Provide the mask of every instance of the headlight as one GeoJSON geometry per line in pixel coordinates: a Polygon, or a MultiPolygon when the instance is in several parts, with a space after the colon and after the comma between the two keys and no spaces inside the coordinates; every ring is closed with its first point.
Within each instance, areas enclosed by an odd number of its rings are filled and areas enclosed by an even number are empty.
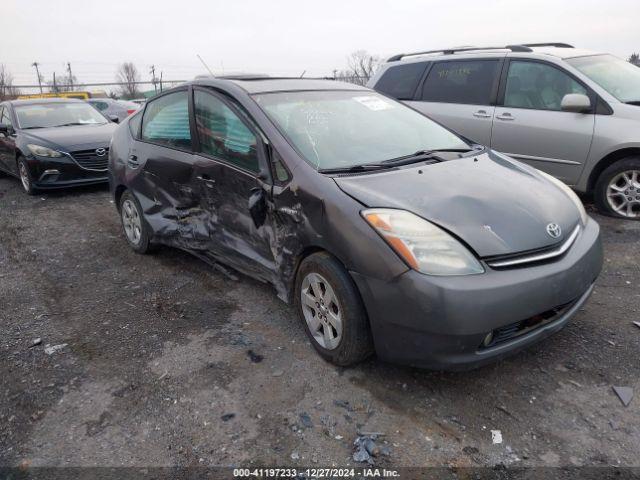
{"type": "Polygon", "coordinates": [[[32,144],[28,144],[27,146],[31,153],[37,156],[44,157],[50,157],[55,158],[62,157],[63,154],[55,150],[43,146],[32,144]]]}
{"type": "Polygon", "coordinates": [[[407,211],[381,208],[361,211],[363,217],[384,239],[391,247],[410,267],[424,274],[437,275],[465,275],[483,273],[484,269],[477,259],[469,252],[467,248],[450,235],[435,225],[407,211]]]}
{"type": "Polygon", "coordinates": [[[571,200],[572,200],[579,212],[582,226],[586,225],[588,217],[585,209],[581,201],[574,191],[561,181],[550,175],[538,169],[538,171],[541,175],[564,191],[571,200]]]}

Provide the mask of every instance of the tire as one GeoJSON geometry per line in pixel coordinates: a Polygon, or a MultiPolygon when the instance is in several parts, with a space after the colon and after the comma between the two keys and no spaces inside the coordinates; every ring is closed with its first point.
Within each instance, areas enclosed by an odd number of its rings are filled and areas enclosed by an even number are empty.
{"type": "Polygon", "coordinates": [[[26,194],[30,195],[34,195],[37,193],[37,189],[33,185],[33,179],[27,162],[24,157],[20,156],[17,160],[18,174],[23,190],[26,194]]]}
{"type": "Polygon", "coordinates": [[[123,230],[126,239],[130,246],[136,253],[143,254],[149,253],[152,249],[151,238],[151,230],[144,218],[142,209],[139,202],[131,192],[127,190],[122,195],[120,199],[119,210],[123,230]]]}
{"type": "Polygon", "coordinates": [[[610,216],[632,220],[640,220],[640,157],[630,157],[620,160],[607,167],[599,176],[594,189],[594,201],[599,211],[610,216]]]}
{"type": "Polygon", "coordinates": [[[373,343],[365,309],[356,286],[348,273],[338,260],[324,251],[310,255],[302,261],[296,277],[295,290],[296,308],[310,340],[316,350],[325,360],[340,366],[349,366],[364,360],[373,353],[373,343]],[[334,300],[321,305],[319,300],[330,299],[332,292],[334,300]],[[339,336],[336,323],[342,325],[339,336]],[[320,290],[320,295],[315,294],[315,290],[320,290]],[[325,330],[329,333],[325,337],[325,330]],[[327,284],[331,290],[327,289],[327,284]]]}

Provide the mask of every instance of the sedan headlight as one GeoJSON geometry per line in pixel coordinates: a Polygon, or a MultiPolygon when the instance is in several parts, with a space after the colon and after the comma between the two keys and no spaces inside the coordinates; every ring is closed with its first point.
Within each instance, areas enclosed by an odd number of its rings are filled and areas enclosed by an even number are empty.
{"type": "Polygon", "coordinates": [[[28,144],[27,146],[31,153],[37,156],[44,157],[57,158],[63,156],[63,154],[57,151],[50,148],[34,144],[28,144]]]}
{"type": "Polygon", "coordinates": [[[408,211],[380,208],[361,211],[363,217],[382,237],[401,258],[412,268],[424,274],[437,275],[466,275],[483,273],[484,269],[480,263],[468,249],[444,230],[408,211]]]}
{"type": "Polygon", "coordinates": [[[588,217],[585,209],[582,202],[572,189],[567,186],[566,184],[554,177],[538,169],[538,173],[548,180],[553,183],[566,193],[566,194],[573,202],[578,210],[580,217],[582,226],[586,225],[588,217]]]}

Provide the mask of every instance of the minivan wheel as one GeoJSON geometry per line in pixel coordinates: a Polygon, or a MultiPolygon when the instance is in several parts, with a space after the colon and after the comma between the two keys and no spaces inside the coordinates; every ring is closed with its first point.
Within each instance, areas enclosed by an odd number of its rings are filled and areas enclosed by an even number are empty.
{"type": "Polygon", "coordinates": [[[301,262],[296,279],[295,290],[296,306],[308,336],[314,347],[324,359],[340,366],[352,365],[367,358],[374,351],[366,313],[356,286],[346,270],[336,259],[326,252],[311,254],[301,262]]]}
{"type": "Polygon", "coordinates": [[[603,171],[597,181],[594,194],[596,206],[604,213],[614,216],[629,219],[640,220],[640,158],[626,158],[613,164],[603,171]]]}
{"type": "Polygon", "coordinates": [[[150,230],[143,216],[141,207],[138,201],[130,191],[125,191],[120,200],[120,212],[122,224],[126,239],[131,247],[138,253],[144,254],[150,251],[150,230]]]}
{"type": "Polygon", "coordinates": [[[36,189],[34,188],[32,179],[29,167],[24,157],[19,157],[17,162],[19,177],[24,191],[29,195],[33,195],[36,193],[36,189]]]}

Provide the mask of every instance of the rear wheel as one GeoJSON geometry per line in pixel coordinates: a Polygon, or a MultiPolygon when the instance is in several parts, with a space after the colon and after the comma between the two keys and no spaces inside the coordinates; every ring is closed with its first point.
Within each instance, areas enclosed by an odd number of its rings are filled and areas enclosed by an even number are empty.
{"type": "Polygon", "coordinates": [[[122,195],[120,201],[120,212],[123,229],[127,240],[130,246],[138,253],[144,254],[151,250],[151,245],[150,240],[151,234],[150,229],[144,219],[141,206],[133,194],[129,191],[125,191],[122,195]]]}
{"type": "Polygon", "coordinates": [[[24,157],[19,157],[17,161],[18,171],[20,180],[24,191],[29,195],[33,195],[36,193],[36,189],[34,188],[31,173],[28,165],[24,157]]]}
{"type": "Polygon", "coordinates": [[[354,364],[367,358],[373,351],[373,344],[365,310],[355,284],[343,266],[333,256],[323,252],[311,255],[303,260],[297,273],[295,295],[298,312],[313,346],[323,358],[337,365],[346,366],[354,364]]]}
{"type": "Polygon", "coordinates": [[[619,161],[606,168],[600,175],[596,184],[594,194],[596,206],[604,213],[618,217],[635,220],[640,220],[640,158],[630,157],[619,161]]]}

